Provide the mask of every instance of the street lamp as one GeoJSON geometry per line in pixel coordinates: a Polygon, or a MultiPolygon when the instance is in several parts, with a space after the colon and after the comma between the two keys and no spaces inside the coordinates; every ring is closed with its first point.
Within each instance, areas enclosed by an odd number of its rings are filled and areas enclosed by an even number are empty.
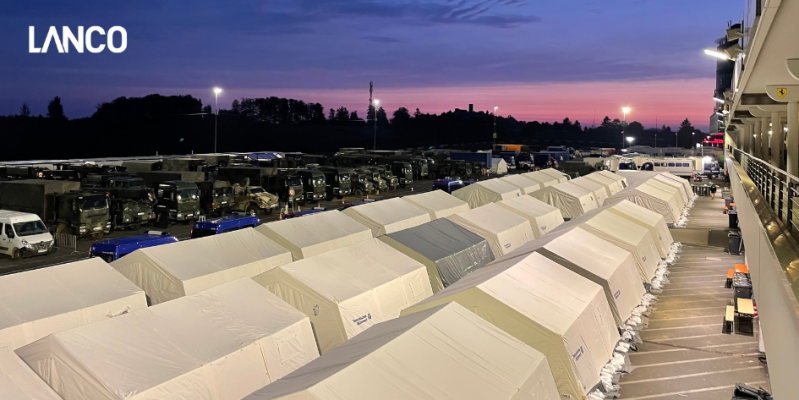
{"type": "Polygon", "coordinates": [[[496,113],[498,109],[498,108],[496,105],[494,108],[494,123],[493,142],[494,146],[492,146],[492,151],[495,146],[496,142],[497,135],[496,130],[496,113]]]}
{"type": "Polygon", "coordinates": [[[622,132],[622,148],[624,148],[624,135],[627,124],[626,121],[626,116],[631,110],[631,108],[626,106],[622,108],[623,113],[622,132]]]}
{"type": "Polygon", "coordinates": [[[373,100],[374,106],[374,116],[373,114],[374,120],[374,138],[373,149],[376,150],[376,144],[377,124],[377,114],[378,106],[380,101],[377,99],[373,100]]]}
{"type": "Polygon", "coordinates": [[[626,137],[627,142],[628,142],[630,147],[632,147],[633,143],[635,139],[634,137],[626,137]]]}
{"type": "Polygon", "coordinates": [[[732,60],[727,52],[711,49],[704,49],[704,53],[709,56],[724,60],[732,60]]]}
{"type": "Polygon", "coordinates": [[[213,91],[215,95],[215,105],[216,109],[215,118],[214,144],[214,153],[217,153],[217,136],[218,118],[218,114],[219,110],[218,105],[218,96],[222,91],[222,89],[218,87],[214,87],[213,91]]]}

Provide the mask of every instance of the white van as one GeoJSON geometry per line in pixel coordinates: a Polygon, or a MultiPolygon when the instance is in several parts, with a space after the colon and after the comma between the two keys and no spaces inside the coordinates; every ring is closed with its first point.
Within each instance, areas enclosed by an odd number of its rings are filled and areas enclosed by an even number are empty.
{"type": "Polygon", "coordinates": [[[45,225],[37,215],[28,213],[4,210],[0,210],[0,254],[5,254],[17,259],[27,256],[40,255],[48,254],[55,250],[54,241],[52,236],[48,231],[45,225]]]}

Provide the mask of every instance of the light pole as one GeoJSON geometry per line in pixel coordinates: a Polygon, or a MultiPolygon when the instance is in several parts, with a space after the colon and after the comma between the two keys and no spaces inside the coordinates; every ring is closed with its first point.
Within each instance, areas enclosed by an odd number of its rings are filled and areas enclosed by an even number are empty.
{"type": "Polygon", "coordinates": [[[624,147],[624,140],[625,136],[624,135],[627,124],[626,121],[626,115],[631,111],[630,107],[623,107],[622,109],[623,113],[622,132],[622,150],[624,147]]]}
{"type": "Polygon", "coordinates": [[[374,116],[373,114],[374,120],[374,137],[373,150],[376,150],[376,143],[377,123],[377,118],[378,106],[380,101],[376,99],[374,101],[374,116]]]}
{"type": "Polygon", "coordinates": [[[630,148],[633,145],[635,138],[633,137],[626,137],[627,143],[628,141],[630,148]]]}
{"type": "Polygon", "coordinates": [[[218,96],[222,91],[222,89],[218,87],[214,87],[213,91],[215,95],[215,105],[216,109],[215,116],[215,120],[214,141],[214,153],[217,153],[217,136],[218,118],[218,114],[219,110],[218,105],[218,96]]]}
{"type": "Polygon", "coordinates": [[[498,109],[498,108],[496,105],[494,108],[494,122],[493,126],[494,126],[493,138],[493,142],[492,151],[493,151],[496,144],[497,133],[496,132],[496,113],[498,109]]]}

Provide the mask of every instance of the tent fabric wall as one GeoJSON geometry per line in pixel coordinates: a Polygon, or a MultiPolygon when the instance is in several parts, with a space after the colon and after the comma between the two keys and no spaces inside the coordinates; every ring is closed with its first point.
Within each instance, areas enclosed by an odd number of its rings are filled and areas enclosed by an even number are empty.
{"type": "Polygon", "coordinates": [[[254,277],[254,280],[309,317],[313,327],[320,353],[325,353],[377,323],[398,317],[401,310],[433,295],[430,280],[425,266],[377,239],[372,239],[363,242],[288,264],[254,277]]]}
{"type": "Polygon", "coordinates": [[[529,194],[541,188],[541,185],[528,178],[522,176],[517,174],[509,175],[500,179],[520,189],[522,195],[529,194]]]}
{"type": "Polygon", "coordinates": [[[112,266],[145,291],[151,304],[157,304],[208,289],[212,287],[244,277],[251,277],[292,261],[292,256],[290,252],[262,234],[250,228],[232,232],[136,250],[132,253],[111,263],[112,266]]]}
{"type": "Polygon", "coordinates": [[[316,255],[342,247],[367,240],[372,238],[372,231],[367,227],[338,211],[333,210],[305,216],[301,218],[295,218],[263,224],[255,228],[257,232],[261,233],[279,245],[291,251],[293,260],[298,260],[316,255]]]}
{"type": "Polygon", "coordinates": [[[403,316],[452,302],[456,302],[512,336],[533,348],[545,354],[560,394],[575,399],[584,399],[591,388],[598,384],[601,369],[611,357],[615,346],[620,337],[604,292],[601,286],[584,278],[537,253],[525,256],[511,257],[496,262],[469,275],[453,285],[415,306],[403,311],[403,316]]]}
{"type": "Polygon", "coordinates": [[[406,255],[423,264],[427,267],[432,289],[435,293],[454,283],[471,272],[484,266],[495,259],[486,239],[446,219],[439,219],[423,225],[380,237],[379,239],[406,255]]]}
{"type": "Polygon", "coordinates": [[[675,205],[676,203],[678,208],[680,211],[687,205],[683,198],[683,193],[682,188],[675,185],[671,185],[656,178],[654,178],[645,182],[645,184],[659,189],[667,193],[673,197],[675,205]]]}
{"type": "Polygon", "coordinates": [[[584,177],[579,177],[569,181],[592,192],[594,195],[598,205],[601,207],[609,196],[604,186],[591,180],[587,179],[584,177]]]}
{"type": "Polygon", "coordinates": [[[595,182],[605,187],[607,198],[612,196],[624,189],[624,187],[620,181],[616,181],[596,172],[584,176],[587,179],[595,182]]]}
{"type": "Polygon", "coordinates": [[[429,212],[431,220],[442,218],[464,211],[468,211],[470,208],[466,202],[451,195],[441,190],[434,190],[430,192],[401,197],[402,199],[423,210],[429,212]]]}
{"type": "Polygon", "coordinates": [[[248,396],[245,400],[275,400],[304,399],[308,400],[441,399],[500,400],[559,400],[559,395],[550,369],[543,354],[509,335],[457,304],[452,303],[379,324],[283,379],[248,396]]]}
{"type": "Polygon", "coordinates": [[[558,226],[563,224],[564,220],[560,210],[531,196],[522,196],[514,199],[504,200],[495,204],[527,219],[531,226],[533,233],[536,238],[541,237],[558,226]]]}
{"type": "Polygon", "coordinates": [[[627,180],[625,176],[611,172],[611,171],[604,170],[602,171],[597,171],[596,173],[613,180],[619,182],[622,186],[624,188],[630,186],[630,182],[627,180]]]}
{"type": "Polygon", "coordinates": [[[515,257],[524,255],[535,251],[564,267],[602,286],[617,325],[622,328],[636,306],[640,304],[641,298],[646,292],[639,277],[637,265],[629,252],[601,238],[578,227],[568,230],[559,231],[524,245],[506,257],[515,257]]]}
{"type": "Polygon", "coordinates": [[[555,185],[560,183],[559,179],[544,173],[541,171],[534,171],[521,174],[521,176],[532,180],[539,184],[541,189],[542,188],[555,185]]]}
{"type": "Polygon", "coordinates": [[[54,334],[17,350],[17,354],[65,400],[91,399],[96,400],[178,399],[227,400],[239,399],[317,358],[318,354],[308,318],[248,278],[243,278],[188,296],[112,319],[54,334]]]}
{"type": "Polygon", "coordinates": [[[508,174],[508,167],[507,163],[504,159],[500,158],[492,158],[492,163],[490,169],[491,174],[499,175],[508,174]]]}
{"type": "Polygon", "coordinates": [[[566,174],[560,171],[553,168],[546,168],[548,169],[543,169],[539,171],[543,173],[557,179],[559,183],[562,183],[567,181],[570,180],[569,176],[566,174]]]}
{"type": "Polygon", "coordinates": [[[376,237],[420,225],[431,220],[430,214],[426,211],[400,198],[393,198],[347,208],[343,213],[371,229],[373,237],[376,237]]]}
{"type": "Polygon", "coordinates": [[[470,185],[457,190],[453,191],[452,195],[457,198],[465,202],[473,209],[488,204],[521,196],[521,190],[517,187],[500,179],[495,178],[476,182],[470,185]]]}
{"type": "Polygon", "coordinates": [[[1,276],[0,277],[0,348],[6,347],[14,349],[38,340],[52,333],[59,332],[103,320],[131,311],[147,308],[145,293],[100,258],[92,258],[84,260],[1,276]]]}
{"type": "Polygon", "coordinates": [[[660,173],[661,176],[666,177],[679,184],[683,187],[685,193],[689,200],[693,197],[693,190],[689,181],[682,177],[672,174],[668,172],[660,173]]]}
{"type": "MultiPolygon", "coordinates": [[[[654,177],[653,179],[666,184],[670,186],[676,187],[679,191],[680,197],[682,201],[683,205],[688,204],[690,200],[693,195],[693,192],[686,192],[684,186],[679,182],[665,175],[661,174],[654,177]]],[[[678,178],[684,181],[686,179],[678,178]]]]}
{"type": "Polygon", "coordinates": [[[653,240],[656,244],[661,258],[666,258],[674,241],[663,216],[655,212],[625,200],[618,203],[608,208],[612,212],[616,213],[621,216],[640,225],[648,230],[653,240]]]}
{"type": "Polygon", "coordinates": [[[658,213],[662,215],[668,224],[673,224],[679,221],[681,211],[671,196],[667,193],[657,188],[647,185],[643,182],[622,191],[611,197],[606,201],[606,205],[616,204],[621,201],[626,200],[640,206],[658,213]]]}
{"type": "Polygon", "coordinates": [[[475,209],[448,217],[449,220],[486,239],[495,257],[499,257],[507,254],[523,244],[533,240],[535,236],[528,220],[498,205],[491,203],[475,209]]]}
{"type": "Polygon", "coordinates": [[[540,200],[557,208],[561,211],[563,218],[572,219],[577,217],[590,210],[596,209],[598,204],[594,194],[590,191],[579,186],[571,182],[564,182],[553,186],[549,186],[532,193],[531,196],[540,200]]]}
{"type": "Polygon", "coordinates": [[[37,376],[10,348],[0,348],[0,399],[7,400],[62,400],[42,379],[37,376]]]}

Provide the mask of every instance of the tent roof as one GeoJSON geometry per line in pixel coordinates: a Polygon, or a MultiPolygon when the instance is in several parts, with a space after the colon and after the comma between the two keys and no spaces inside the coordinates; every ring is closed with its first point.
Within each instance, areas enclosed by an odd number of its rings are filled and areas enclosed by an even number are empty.
{"type": "Polygon", "coordinates": [[[84,260],[27,271],[0,277],[0,330],[25,323],[89,308],[94,305],[102,304],[134,295],[144,296],[144,292],[100,258],[93,258],[84,260]]]}
{"type": "Polygon", "coordinates": [[[402,197],[402,199],[423,210],[427,211],[432,219],[442,218],[459,212],[469,210],[468,204],[462,200],[455,197],[441,190],[434,190],[429,192],[402,197]]]}
{"type": "Polygon", "coordinates": [[[586,179],[591,180],[607,188],[609,195],[613,195],[620,191],[624,189],[624,187],[621,183],[621,181],[617,181],[610,178],[604,175],[595,172],[585,176],[586,179]]]}
{"type": "Polygon", "coordinates": [[[597,202],[592,191],[574,183],[570,181],[567,181],[553,186],[553,189],[570,195],[579,198],[590,195],[595,203],[597,202]]]}
{"type": "Polygon", "coordinates": [[[537,182],[543,186],[548,186],[553,185],[559,183],[559,179],[556,178],[539,170],[539,171],[528,172],[521,175],[529,179],[531,179],[537,182]]]}
{"type": "Polygon", "coordinates": [[[618,210],[623,213],[643,222],[650,226],[656,227],[664,217],[660,214],[637,205],[627,200],[624,200],[611,206],[610,208],[618,210]]]}
{"type": "Polygon", "coordinates": [[[32,370],[9,348],[0,348],[0,398],[6,400],[61,400],[61,398],[32,370]]]}
{"type": "Polygon", "coordinates": [[[354,207],[350,207],[343,211],[344,214],[351,217],[372,229],[373,237],[419,225],[430,221],[430,216],[428,212],[405,201],[400,198],[392,198],[361,205],[354,207]]]}
{"type": "Polygon", "coordinates": [[[280,245],[292,251],[295,260],[308,257],[346,245],[352,244],[372,238],[371,230],[353,219],[336,210],[308,215],[303,217],[271,222],[257,227],[255,230],[266,235],[280,245]],[[328,246],[306,253],[309,247],[322,245],[327,242],[328,246]]]}
{"type": "Polygon", "coordinates": [[[628,181],[625,176],[619,175],[612,172],[610,171],[604,170],[602,171],[598,171],[594,173],[596,173],[606,177],[615,181],[624,182],[625,182],[625,184],[629,185],[628,181]]]}
{"type": "Polygon", "coordinates": [[[683,203],[688,202],[690,194],[686,193],[685,187],[681,183],[676,181],[670,177],[662,174],[654,177],[653,179],[658,181],[670,186],[677,188],[680,195],[683,203]]]}
{"type": "Polygon", "coordinates": [[[416,227],[386,235],[431,260],[436,261],[467,249],[486,240],[478,235],[446,219],[439,219],[416,227]]]}
{"type": "Polygon", "coordinates": [[[521,224],[528,224],[527,220],[520,216],[493,203],[490,203],[465,212],[456,214],[455,216],[464,220],[487,231],[494,233],[501,233],[521,224]]]}
{"type": "Polygon", "coordinates": [[[250,395],[246,400],[260,400],[286,398],[301,391],[314,388],[314,399],[348,399],[449,398],[514,399],[526,385],[536,398],[555,399],[559,397],[551,372],[542,354],[517,340],[456,303],[450,303],[376,325],[318,359],[280,380],[250,395]]]}
{"type": "Polygon", "coordinates": [[[504,200],[499,203],[508,206],[519,213],[527,217],[537,218],[546,216],[552,214],[557,214],[559,217],[561,213],[559,209],[531,196],[520,196],[520,197],[504,200]]]}
{"type": "Polygon", "coordinates": [[[558,179],[559,182],[565,182],[570,179],[569,178],[566,174],[557,170],[553,168],[547,168],[539,171],[542,172],[542,173],[558,179]]]}
{"type": "Polygon", "coordinates": [[[599,192],[606,193],[605,188],[602,184],[598,183],[584,177],[579,177],[569,181],[579,186],[594,192],[599,192]]]}
{"type": "Polygon", "coordinates": [[[540,189],[541,186],[542,185],[529,178],[524,177],[518,174],[512,174],[504,177],[500,179],[511,184],[522,190],[522,194],[528,194],[536,190],[540,189]]]}
{"type": "Polygon", "coordinates": [[[519,188],[507,182],[497,178],[489,179],[488,180],[480,181],[459,190],[469,189],[469,188],[474,186],[484,188],[496,193],[501,194],[511,194],[516,193],[516,195],[521,195],[519,188]]]}

